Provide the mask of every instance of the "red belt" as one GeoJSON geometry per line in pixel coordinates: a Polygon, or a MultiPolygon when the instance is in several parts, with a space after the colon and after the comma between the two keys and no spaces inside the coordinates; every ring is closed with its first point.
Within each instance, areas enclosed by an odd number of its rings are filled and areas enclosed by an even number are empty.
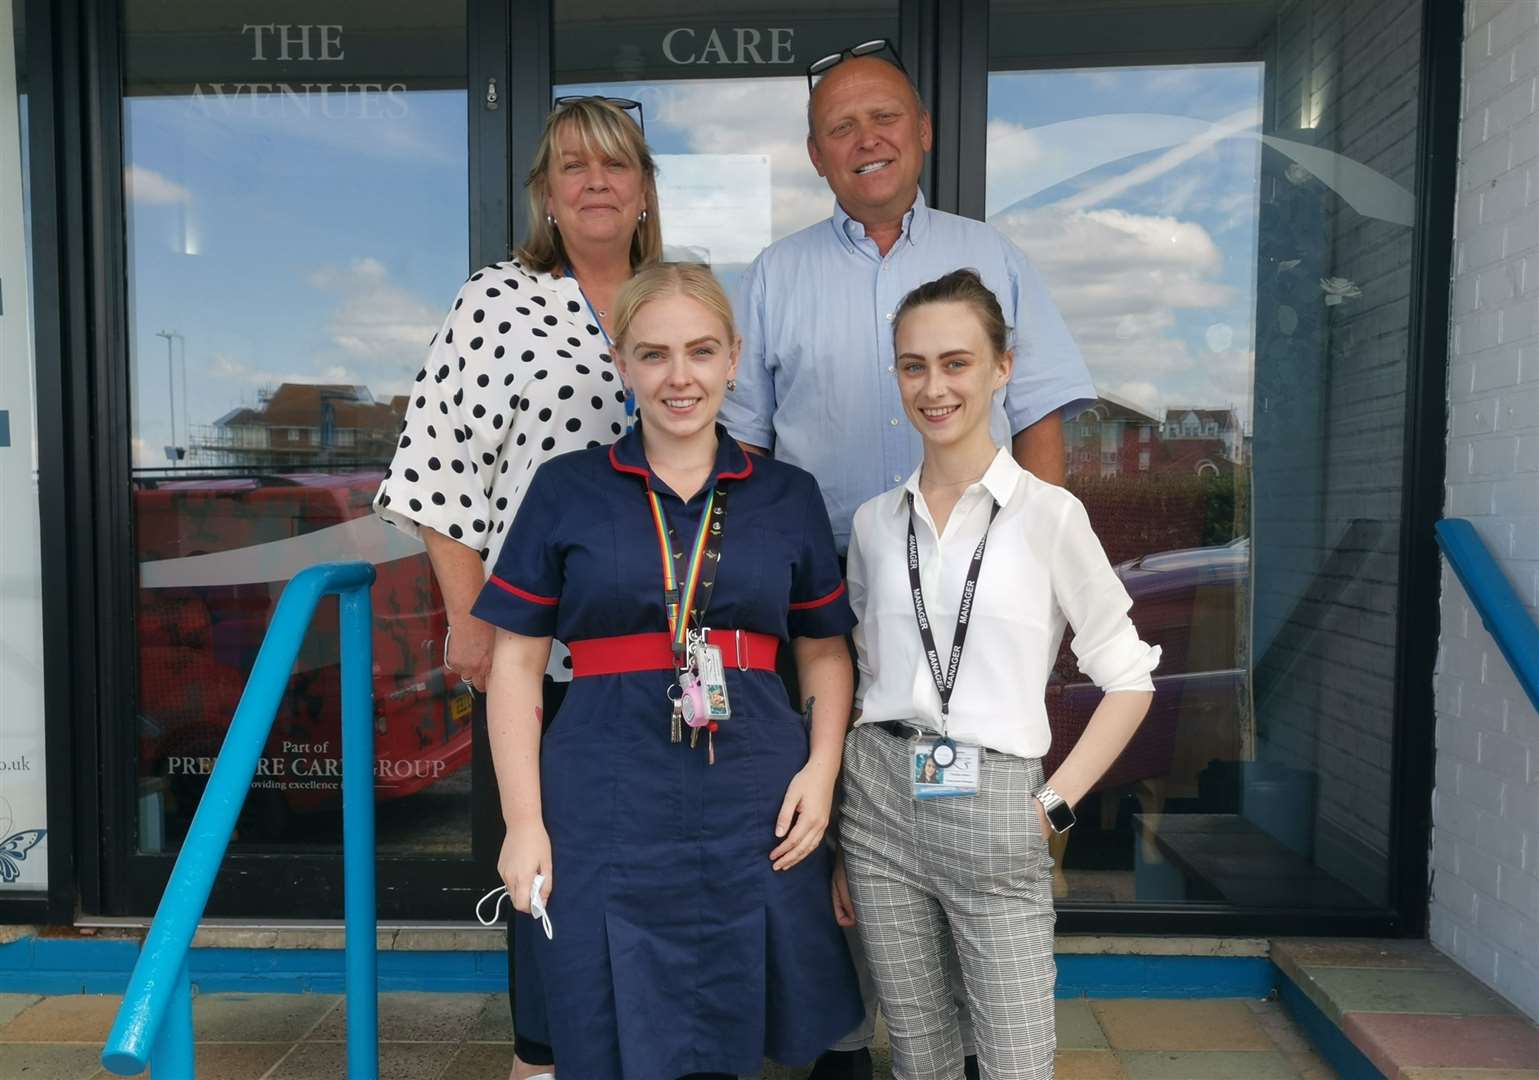
{"type": "MultiPolygon", "coordinates": [[[[665,631],[572,641],[567,643],[572,657],[574,678],[656,670],[672,670],[674,666],[670,637],[665,631]]],[[[712,629],[707,633],[707,642],[721,649],[723,665],[726,669],[775,671],[779,642],[776,636],[754,632],[712,629]]]]}

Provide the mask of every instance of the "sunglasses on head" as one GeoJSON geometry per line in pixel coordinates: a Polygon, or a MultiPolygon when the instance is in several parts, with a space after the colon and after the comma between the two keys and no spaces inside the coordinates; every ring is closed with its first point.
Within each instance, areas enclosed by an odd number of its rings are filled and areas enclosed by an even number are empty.
{"type": "Polygon", "coordinates": [[[887,37],[869,40],[827,55],[809,64],[805,70],[810,94],[814,85],[814,78],[825,74],[834,67],[848,59],[865,56],[881,54],[907,76],[907,71],[893,43],[887,37]]]}
{"type": "Polygon", "coordinates": [[[640,101],[628,98],[600,95],[567,95],[556,97],[553,102],[553,109],[558,111],[572,104],[589,101],[597,101],[606,103],[627,113],[634,111],[637,124],[644,136],[645,131],[643,105],[640,101]]]}

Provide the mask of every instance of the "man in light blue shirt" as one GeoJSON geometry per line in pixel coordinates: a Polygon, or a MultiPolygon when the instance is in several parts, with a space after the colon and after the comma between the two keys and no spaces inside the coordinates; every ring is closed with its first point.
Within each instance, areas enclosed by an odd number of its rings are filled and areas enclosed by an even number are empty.
{"type": "Polygon", "coordinates": [[[862,502],[904,481],[922,458],[922,439],[904,417],[895,373],[891,318],[906,292],[951,270],[972,266],[995,293],[1014,332],[1015,369],[994,417],[995,438],[1011,442],[1013,455],[1023,467],[1049,482],[1061,483],[1065,472],[1061,416],[1091,402],[1096,393],[1082,359],[1039,275],[1022,253],[991,225],[928,208],[917,186],[931,140],[930,121],[902,70],[877,56],[860,56],[836,65],[816,86],[809,109],[809,155],[837,198],[833,217],[773,243],[758,256],[740,283],[735,303],[744,343],[736,387],[723,404],[721,419],[739,442],[811,471],[821,485],[841,552],[847,547],[854,512],[862,502]]]}
{"type": "MultiPolygon", "coordinates": [[[[930,119],[902,68],[876,55],[860,55],[809,68],[827,71],[809,99],[808,156],[837,199],[833,217],[774,243],[757,256],[734,297],[743,345],[736,384],[720,411],[728,431],[744,445],[808,469],[819,481],[840,551],[847,550],[854,512],[863,502],[904,481],[922,459],[922,439],[904,417],[896,375],[891,320],[902,298],[917,286],[961,267],[973,267],[996,295],[1014,332],[1014,371],[992,419],[996,442],[1010,441],[1016,462],[1044,480],[1060,484],[1065,476],[1062,415],[1076,412],[1097,396],[1082,358],[1041,279],[1023,254],[1004,235],[985,223],[930,209],[917,184],[932,138],[930,119]]],[[[868,1004],[867,1023],[819,1059],[810,1080],[870,1080],[869,1046],[874,1030],[874,995],[858,941],[852,937],[852,951],[868,1004]]],[[[977,1077],[976,1059],[968,1058],[967,1076],[977,1077]]]]}

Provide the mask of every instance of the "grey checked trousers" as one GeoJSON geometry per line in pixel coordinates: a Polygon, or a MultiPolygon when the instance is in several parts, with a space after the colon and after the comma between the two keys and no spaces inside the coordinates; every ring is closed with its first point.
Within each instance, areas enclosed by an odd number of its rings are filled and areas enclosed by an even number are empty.
{"type": "Polygon", "coordinates": [[[1032,795],[1044,782],[1040,760],[986,753],[978,796],[917,800],[912,795],[913,762],[908,740],[867,724],[847,736],[839,837],[859,932],[869,960],[891,1039],[895,1080],[962,1080],[962,1048],[956,1007],[947,976],[947,953],[953,941],[960,961],[983,1080],[1052,1080],[1055,1048],[1052,865],[1032,795]]]}

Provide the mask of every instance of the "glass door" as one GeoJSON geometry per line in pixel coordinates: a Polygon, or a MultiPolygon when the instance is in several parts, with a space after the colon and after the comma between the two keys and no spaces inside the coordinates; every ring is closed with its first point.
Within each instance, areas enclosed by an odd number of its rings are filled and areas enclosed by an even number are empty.
{"type": "MultiPolygon", "coordinates": [[[[382,917],[469,917],[460,900],[493,876],[472,825],[475,788],[470,695],[443,666],[444,610],[422,547],[374,517],[370,502],[394,451],[412,377],[471,261],[467,5],[343,0],[249,3],[130,0],[122,4],[122,149],[132,533],[135,574],[135,701],[116,713],[120,773],[107,801],[115,820],[108,909],[138,915],[151,909],[190,821],[282,588],[301,568],[323,561],[365,559],[376,564],[374,658],[377,813],[382,917]]],[[[334,605],[318,613],[287,688],[236,833],[210,914],[315,918],[339,915],[340,783],[337,631],[334,605]]]]}
{"type": "Polygon", "coordinates": [[[554,93],[622,95],[642,102],[648,141],[657,158],[665,257],[707,262],[728,287],[767,244],[831,215],[835,199],[808,159],[805,68],[812,60],[859,42],[886,36],[904,52],[897,1],[768,3],[744,0],[705,4],[697,0],[649,0],[639,3],[556,0],[553,67],[554,93]]]}

